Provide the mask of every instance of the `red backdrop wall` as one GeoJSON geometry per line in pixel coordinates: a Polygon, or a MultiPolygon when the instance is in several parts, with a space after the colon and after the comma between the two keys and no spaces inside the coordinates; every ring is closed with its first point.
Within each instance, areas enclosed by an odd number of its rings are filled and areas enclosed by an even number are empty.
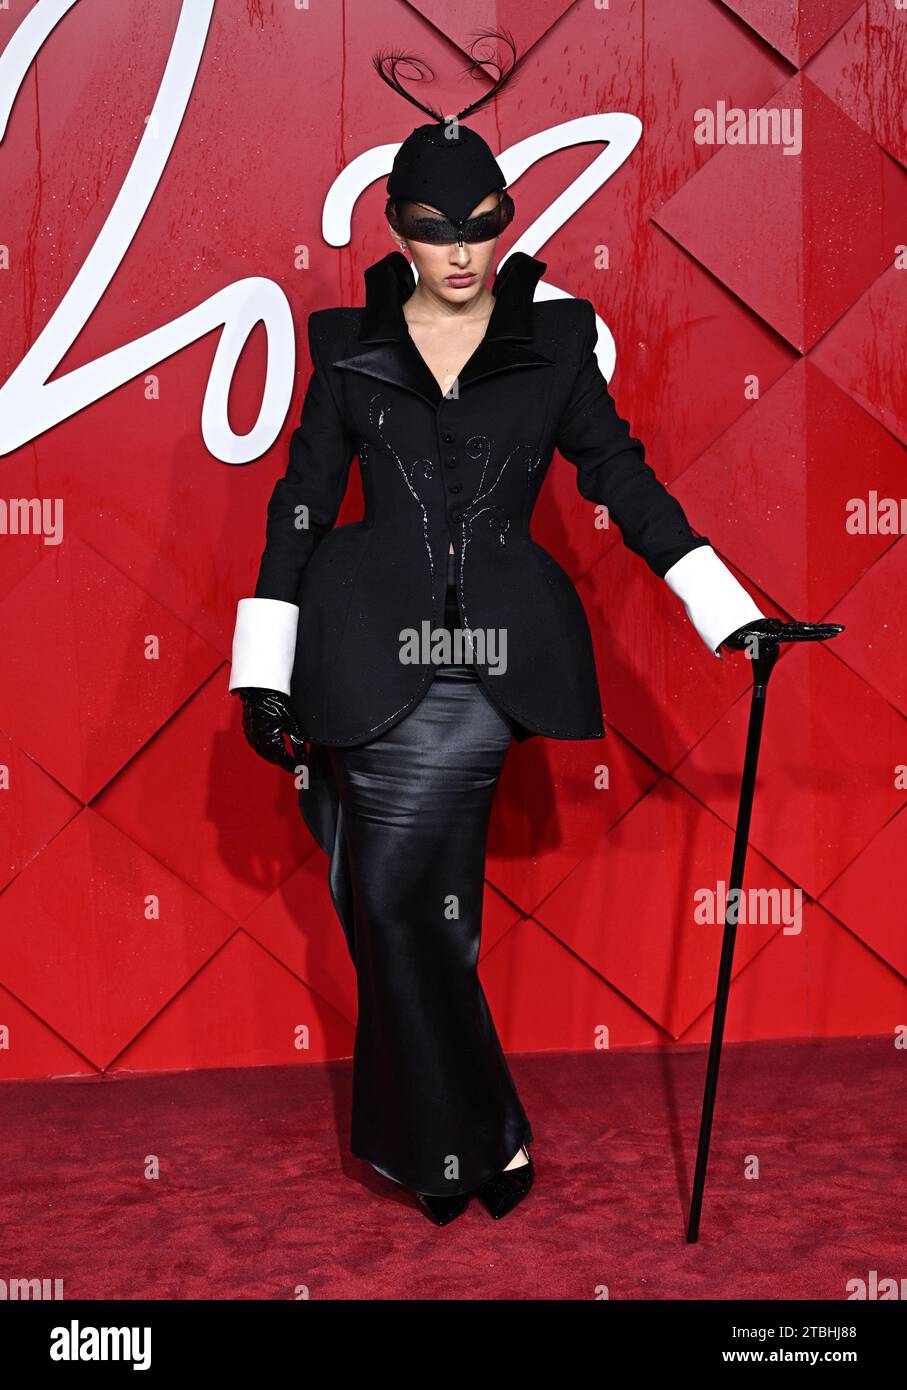
{"type": "MultiPolygon", "coordinates": [[[[631,157],[538,247],[549,285],[592,300],[617,341],[614,393],[659,474],[769,613],[847,624],[828,648],[785,650],[771,686],[746,885],[802,891],[800,923],[740,927],[729,1038],[896,1032],[907,1020],[907,878],[905,618],[907,551],[900,530],[848,531],[850,499],[902,496],[907,415],[903,362],[907,209],[903,10],[848,0],[609,0],[499,0],[309,0],[308,5],[215,2],[180,130],[126,250],[93,269],[112,278],[69,347],[32,381],[0,394],[2,496],[55,504],[62,534],[0,534],[0,1077],[309,1061],[352,1053],[355,981],[328,895],[324,859],[300,821],[292,781],[248,750],[226,685],[235,602],[253,591],[268,499],[307,383],[306,314],[315,307],[362,302],[362,270],[390,249],[380,179],[355,200],[348,244],[328,245],[321,222],[327,190],[355,156],[405,136],[419,117],[370,73],[370,53],[390,41],[424,54],[439,75],[431,100],[464,106],[463,49],[480,25],[509,25],[527,60],[521,81],[473,122],[497,151],[582,115],[626,111],[643,123],[631,157]],[[202,407],[225,315],[193,318],[183,344],[93,368],[80,406],[78,372],[239,285],[237,303],[272,293],[289,304],[297,357],[260,323],[250,332],[229,388],[229,424],[240,435],[255,424],[267,375],[285,387],[269,446],[243,465],[224,461],[202,436],[202,407]],[[802,149],[696,142],[695,112],[722,104],[801,111],[802,149]],[[77,392],[55,417],[48,378],[77,392]]],[[[694,893],[727,878],[749,693],[749,663],[710,657],[671,594],[577,494],[573,468],[555,459],[533,530],[575,579],[596,633],[608,745],[534,740],[511,751],[492,825],[482,976],[505,1046],[522,1051],[706,1039],[721,929],[694,920],[694,893]]],[[[5,384],[56,315],[124,190],[142,138],[166,140],[149,120],[182,17],[179,0],[13,3],[0,13],[0,87],[12,105],[0,152],[1,358],[5,384]],[[9,92],[17,32],[39,12],[60,13],[14,97],[9,92]]],[[[602,150],[586,143],[537,161],[512,186],[519,212],[499,249],[506,252],[602,150]]],[[[355,483],[340,520],[354,520],[361,502],[355,483]]]]}

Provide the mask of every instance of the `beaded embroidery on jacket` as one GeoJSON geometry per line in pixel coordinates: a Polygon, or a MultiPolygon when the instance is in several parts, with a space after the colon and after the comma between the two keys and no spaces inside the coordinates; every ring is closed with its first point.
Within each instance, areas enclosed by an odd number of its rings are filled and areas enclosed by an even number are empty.
{"type": "MultiPolygon", "coordinates": [[[[488,526],[497,529],[500,543],[505,544],[505,536],[511,525],[510,519],[501,507],[494,504],[479,507],[480,503],[491,497],[514,457],[525,454],[526,480],[528,489],[535,469],[541,464],[541,456],[530,443],[518,443],[505,458],[493,482],[486,489],[485,481],[492,458],[493,440],[487,435],[475,434],[466,441],[466,451],[474,461],[482,460],[482,468],[477,493],[464,509],[463,540],[459,555],[460,589],[464,593],[464,561],[472,530],[479,517],[488,513],[488,526]]],[[[434,461],[423,456],[416,457],[408,467],[400,453],[385,431],[385,425],[392,409],[392,403],[380,393],[375,393],[369,401],[369,417],[390,456],[394,459],[408,490],[421,510],[423,536],[429,564],[432,604],[435,599],[435,570],[429,537],[428,508],[414,483],[421,464],[421,477],[430,481],[434,475],[434,461]]],[[[472,629],[468,619],[464,597],[464,627],[468,640],[472,629]]],[[[360,465],[367,460],[367,445],[363,444],[360,450],[360,465]]]]}

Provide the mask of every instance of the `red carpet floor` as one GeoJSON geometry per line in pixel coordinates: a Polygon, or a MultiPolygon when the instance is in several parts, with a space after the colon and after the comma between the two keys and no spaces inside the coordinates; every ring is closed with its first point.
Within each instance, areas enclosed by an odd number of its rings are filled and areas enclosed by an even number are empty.
{"type": "Polygon", "coordinates": [[[447,1229],[431,1227],[402,1190],[347,1153],[350,1063],[47,1082],[7,1082],[0,1087],[0,1217],[4,1234],[2,1276],[63,1278],[65,1299],[294,1299],[303,1285],[312,1299],[594,1299],[604,1285],[612,1299],[845,1299],[848,1280],[904,1276],[906,1199],[904,1059],[888,1038],[733,1045],[725,1051],[700,1243],[683,1242],[705,1063],[703,1051],[517,1055],[510,1063],[535,1134],[536,1187],[519,1209],[495,1224],[477,1203],[447,1229]],[[156,1158],[161,1176],[144,1176],[156,1158]]]}

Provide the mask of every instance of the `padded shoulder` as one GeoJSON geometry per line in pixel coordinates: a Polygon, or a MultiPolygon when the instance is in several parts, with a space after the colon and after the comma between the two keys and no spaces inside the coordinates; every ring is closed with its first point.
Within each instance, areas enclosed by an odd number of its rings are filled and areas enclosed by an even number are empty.
{"type": "Polygon", "coordinates": [[[596,312],[591,300],[583,298],[560,298],[535,304],[536,320],[542,335],[556,342],[563,351],[564,360],[580,360],[593,347],[597,337],[596,312]]]}
{"type": "Polygon", "coordinates": [[[313,357],[317,355],[327,359],[345,355],[349,343],[358,339],[359,326],[365,309],[353,307],[331,307],[310,311],[308,318],[308,336],[310,351],[313,357]]]}
{"type": "Polygon", "coordinates": [[[327,330],[331,328],[344,328],[352,323],[358,323],[365,309],[358,307],[341,307],[328,307],[312,310],[308,315],[310,325],[315,324],[321,329],[327,330]]]}

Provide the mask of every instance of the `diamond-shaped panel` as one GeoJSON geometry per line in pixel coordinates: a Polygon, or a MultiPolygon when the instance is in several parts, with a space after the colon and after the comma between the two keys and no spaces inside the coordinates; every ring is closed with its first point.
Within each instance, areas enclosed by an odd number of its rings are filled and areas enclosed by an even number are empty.
{"type": "MultiPolygon", "coordinates": [[[[828,621],[844,624],[845,630],[835,641],[835,654],[903,714],[907,717],[907,610],[903,599],[907,588],[907,544],[902,537],[895,542],[861,580],[828,615],[828,621]]],[[[907,762],[907,750],[902,761],[907,762]]]]}
{"type": "Polygon", "coordinates": [[[654,784],[660,774],[611,728],[604,739],[575,741],[533,739],[511,746],[499,784],[489,831],[487,873],[492,882],[527,914],[562,880],[629,808],[654,784]]]}
{"type": "MultiPolygon", "coordinates": [[[[907,287],[904,269],[892,267],[883,274],[813,350],[810,360],[903,444],[907,443],[907,381],[900,366],[903,349],[904,324],[907,320],[907,287]]],[[[907,244],[907,236],[898,237],[898,245],[907,244]]]]}
{"type": "Polygon", "coordinates": [[[508,1039],[508,1047],[515,1051],[534,1050],[601,1051],[605,1066],[609,1048],[656,1043],[664,1039],[665,1033],[582,959],[565,949],[559,939],[531,918],[522,920],[482,962],[480,974],[499,1032],[508,1039]]]}
{"type": "Polygon", "coordinates": [[[829,38],[834,32],[858,7],[858,0],[722,0],[725,4],[796,66],[802,66],[829,38]]]}
{"type": "MultiPolygon", "coordinates": [[[[907,932],[902,911],[892,909],[892,903],[903,904],[907,901],[907,813],[902,811],[888,822],[822,896],[822,903],[893,969],[907,980],[907,932]]],[[[907,763],[907,748],[905,748],[902,767],[907,763]]],[[[905,780],[903,771],[900,780],[905,780]]]]}
{"type": "Polygon", "coordinates": [[[241,930],[233,938],[117,1059],[115,1071],[155,1071],[186,1067],[269,1066],[322,1061],[329,1057],[352,1056],[354,1034],[349,1022],[241,930]]]}
{"type": "Polygon", "coordinates": [[[767,108],[802,114],[802,151],[787,156],[781,143],[726,144],[659,212],[656,221],[800,351],[807,351],[888,265],[907,211],[907,181],[864,132],[800,74],[775,93],[767,108]]]}
{"type": "Polygon", "coordinates": [[[233,922],[91,810],[86,808],[0,896],[0,981],[82,1054],[99,1067],[106,1066],[236,929],[233,922]]]}
{"type": "Polygon", "coordinates": [[[316,853],[316,846],[301,817],[293,775],[257,757],[245,740],[241,728],[242,709],[239,697],[226,695],[227,674],[223,667],[95,801],[93,808],[224,911],[240,921],[268,898],[305,858],[316,853]]]}
{"type": "Polygon", "coordinates": [[[29,572],[0,603],[0,622],[5,636],[0,648],[0,686],[4,690],[4,730],[67,788],[86,802],[100,789],[222,661],[220,654],[74,535],[29,572]]]}
{"type": "Polygon", "coordinates": [[[864,0],[853,9],[853,13],[808,65],[809,79],[866,131],[887,152],[907,167],[907,103],[904,98],[905,78],[907,71],[907,28],[904,24],[904,6],[884,0],[864,0]]]}
{"type": "Polygon", "coordinates": [[[0,1020],[4,1029],[4,1046],[0,1048],[0,1080],[18,1080],[42,1077],[66,1077],[95,1075],[97,1069],[23,1003],[0,985],[0,1020]]]}
{"type": "Polygon", "coordinates": [[[354,1025],[356,1016],[356,975],[341,926],[337,919],[329,891],[326,858],[320,851],[308,858],[244,923],[245,931],[285,966],[326,1000],[347,1021],[354,1025]]]}
{"type": "MultiPolygon", "coordinates": [[[[907,756],[907,721],[822,645],[791,645],[779,659],[768,690],[749,842],[816,898],[903,804],[904,793],[895,787],[894,770],[907,756]]],[[[736,824],[740,776],[751,700],[747,694],[710,731],[673,772],[677,779],[730,825],[736,824]]]]}
{"type": "Polygon", "coordinates": [[[81,803],[71,796],[5,735],[0,734],[0,890],[6,886],[23,868],[81,808],[81,803]]]}
{"type": "MultiPolygon", "coordinates": [[[[596,635],[596,653],[602,702],[607,720],[661,770],[670,770],[750,684],[750,669],[726,654],[720,660],[708,651],[690,623],[679,599],[630,550],[618,545],[582,581],[578,589],[596,635]]],[[[754,584],[739,576],[767,615],[779,612],[754,584]]]]}
{"type": "Polygon", "coordinates": [[[904,470],[903,450],[892,437],[805,359],[769,390],[685,474],[672,490],[689,515],[699,517],[702,530],[793,617],[815,621],[831,607],[892,543],[892,536],[856,530],[854,503],[868,499],[871,492],[886,496],[898,494],[904,470]]]}
{"type": "MultiPolygon", "coordinates": [[[[733,835],[726,826],[667,777],[662,779],[537,910],[533,915],[651,1019],[677,1038],[713,999],[725,915],[715,907],[713,923],[695,921],[698,893],[710,892],[716,905],[730,869],[733,835]]],[[[739,926],[734,970],[739,971],[782,926],[758,924],[739,926]]],[[[787,881],[756,851],[750,850],[744,888],[789,888],[787,881]]]]}
{"type": "MultiPolygon", "coordinates": [[[[899,1037],[904,1027],[905,979],[849,931],[841,929],[831,916],[818,907],[819,922],[813,922],[807,938],[809,981],[809,1013],[806,1032],[812,1037],[875,1036],[899,1037]]],[[[903,886],[899,886],[894,896],[900,901],[903,895],[903,886]]],[[[886,910],[890,916],[890,902],[886,910]]]]}
{"type": "MultiPolygon", "coordinates": [[[[809,1034],[809,994],[807,939],[816,922],[816,906],[808,900],[803,900],[799,928],[779,929],[771,939],[735,976],[729,1000],[724,1035],[726,1042],[740,1041],[752,1038],[789,1038],[809,1034]]],[[[713,1001],[682,1035],[681,1042],[707,1044],[710,1039],[715,1005],[713,1001]]],[[[820,914],[828,921],[827,914],[820,914]]],[[[748,886],[748,871],[745,877],[748,886]]]]}

